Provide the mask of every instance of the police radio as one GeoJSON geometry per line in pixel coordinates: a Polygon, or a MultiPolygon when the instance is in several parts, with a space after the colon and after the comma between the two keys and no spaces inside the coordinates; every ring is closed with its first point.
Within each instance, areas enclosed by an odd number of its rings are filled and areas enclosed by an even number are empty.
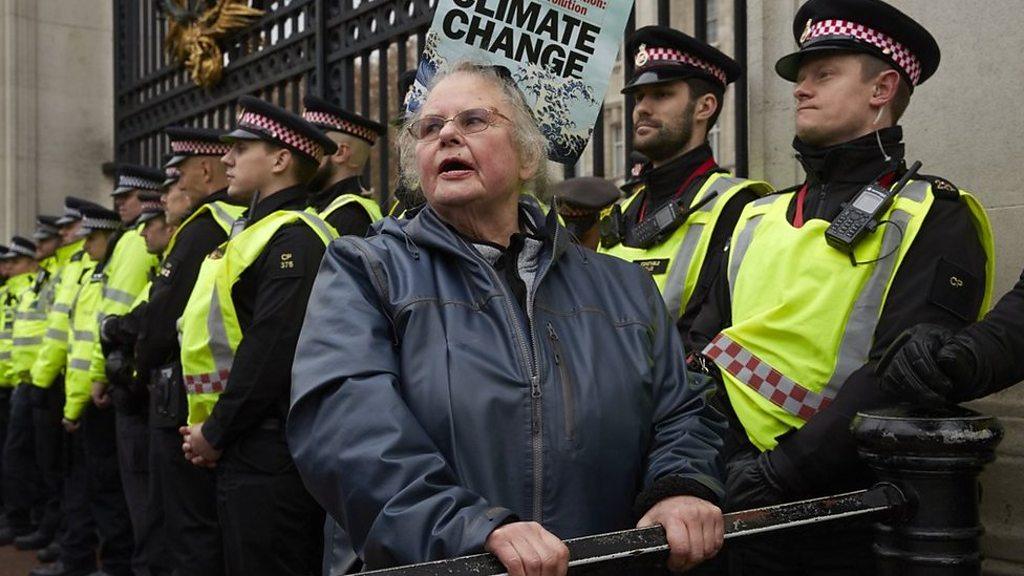
{"type": "Polygon", "coordinates": [[[897,183],[891,189],[887,189],[874,182],[862,189],[842,210],[825,231],[825,238],[829,245],[853,257],[855,247],[862,238],[876,229],[882,217],[888,209],[894,198],[917,172],[922,165],[920,161],[916,161],[897,183]]]}
{"type": "Polygon", "coordinates": [[[673,231],[691,215],[718,196],[717,190],[707,195],[691,207],[684,209],[677,199],[671,201],[628,231],[620,205],[616,204],[612,209],[611,213],[601,221],[601,243],[607,249],[624,241],[628,246],[644,249],[648,248],[673,231]]]}

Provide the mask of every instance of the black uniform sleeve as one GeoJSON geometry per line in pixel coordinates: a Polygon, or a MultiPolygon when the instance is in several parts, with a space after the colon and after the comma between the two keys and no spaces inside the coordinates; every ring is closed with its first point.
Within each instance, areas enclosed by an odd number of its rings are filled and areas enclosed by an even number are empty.
{"type": "Polygon", "coordinates": [[[151,289],[148,308],[141,327],[135,351],[138,373],[147,379],[150,371],[175,360],[178,355],[178,346],[176,322],[183,312],[205,257],[227,239],[227,235],[210,215],[202,215],[190,222],[181,231],[172,250],[158,268],[151,289]]]}
{"type": "Polygon", "coordinates": [[[246,431],[255,427],[268,418],[278,417],[283,419],[286,415],[291,385],[291,371],[297,342],[309,297],[326,246],[308,226],[298,224],[285,227],[277,232],[253,267],[242,275],[254,273],[256,286],[251,321],[244,329],[243,337],[236,352],[228,384],[202,429],[204,437],[216,448],[222,449],[246,431]]]}
{"type": "Polygon", "coordinates": [[[337,231],[339,235],[355,235],[361,237],[365,237],[372,223],[371,219],[364,208],[357,203],[352,202],[339,208],[329,215],[326,221],[337,231]]]}
{"type": "Polygon", "coordinates": [[[688,331],[684,338],[687,348],[687,353],[698,353],[705,348],[718,333],[731,325],[731,296],[729,288],[728,273],[729,247],[727,243],[720,251],[720,256],[715,262],[714,281],[710,285],[704,303],[696,313],[688,331]]]}
{"type": "Polygon", "coordinates": [[[830,406],[819,413],[800,429],[783,437],[772,455],[772,463],[782,485],[794,496],[817,494],[821,491],[863,486],[871,477],[865,465],[859,460],[849,426],[856,412],[898,402],[897,398],[888,397],[880,391],[880,376],[875,374],[875,365],[895,338],[905,330],[919,323],[933,323],[956,331],[969,324],[978,314],[984,291],[987,257],[979,240],[969,208],[960,201],[937,199],[929,213],[898,271],[884,305],[867,363],[849,377],[830,406]],[[954,291],[947,290],[953,275],[963,284],[954,291]]]}
{"type": "Polygon", "coordinates": [[[727,260],[728,255],[725,248],[729,242],[741,214],[746,204],[757,199],[758,195],[750,190],[742,190],[731,198],[724,208],[716,223],[693,293],[676,325],[678,331],[683,339],[685,351],[688,353],[699,350],[690,338],[691,327],[714,292],[716,285],[722,283],[721,274],[727,260]]]}
{"type": "Polygon", "coordinates": [[[969,399],[978,398],[1004,389],[1024,379],[1024,272],[1013,289],[1001,298],[984,320],[968,327],[961,334],[970,344],[970,348],[979,364],[985,364],[988,370],[977,370],[981,374],[985,374],[991,376],[983,381],[979,381],[973,389],[964,391],[962,395],[969,399]]]}

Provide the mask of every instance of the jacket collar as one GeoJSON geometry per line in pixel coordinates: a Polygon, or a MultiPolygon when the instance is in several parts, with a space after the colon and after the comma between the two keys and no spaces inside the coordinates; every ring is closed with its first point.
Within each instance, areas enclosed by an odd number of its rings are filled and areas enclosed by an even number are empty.
{"type": "MultiPolygon", "coordinates": [[[[408,249],[418,258],[419,252],[417,247],[427,248],[466,258],[471,258],[471,241],[463,238],[446,223],[440,217],[428,204],[410,220],[399,220],[388,217],[375,225],[376,233],[389,235],[403,238],[408,249]]],[[[553,265],[566,250],[569,244],[569,234],[560,224],[555,210],[550,210],[546,217],[540,209],[529,202],[520,199],[519,206],[520,218],[525,218],[534,225],[532,233],[542,240],[544,248],[541,257],[542,262],[549,259],[553,265]]]]}
{"type": "Polygon", "coordinates": [[[807,176],[807,182],[813,185],[821,183],[865,183],[870,182],[902,163],[905,151],[902,141],[902,129],[897,125],[874,132],[851,141],[828,147],[817,147],[811,146],[795,138],[793,144],[798,159],[804,168],[807,176]],[[886,153],[892,158],[887,162],[879,148],[879,139],[886,153]]]}
{"type": "Polygon", "coordinates": [[[84,239],[80,239],[70,244],[58,247],[55,253],[56,260],[59,264],[63,264],[69,261],[73,255],[82,250],[84,246],[84,239]]]}
{"type": "Polygon", "coordinates": [[[281,210],[302,210],[306,207],[307,192],[304,186],[299,185],[283,189],[260,201],[249,211],[247,226],[250,226],[274,212],[281,210]]]}
{"type": "Polygon", "coordinates": [[[648,168],[641,176],[652,201],[656,203],[660,200],[674,195],[681,183],[687,180],[692,173],[709,159],[713,159],[713,154],[709,144],[705,143],[664,165],[654,168],[648,168]]]}
{"type": "Polygon", "coordinates": [[[357,175],[342,180],[318,192],[310,198],[309,204],[318,212],[322,211],[327,208],[330,203],[340,196],[346,194],[362,195],[363,189],[360,177],[357,175]]]}

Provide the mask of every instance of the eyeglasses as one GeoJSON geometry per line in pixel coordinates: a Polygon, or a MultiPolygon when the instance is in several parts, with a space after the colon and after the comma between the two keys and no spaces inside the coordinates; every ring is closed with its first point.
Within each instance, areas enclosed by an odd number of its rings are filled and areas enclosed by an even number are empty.
{"type": "Polygon", "coordinates": [[[432,141],[438,138],[443,127],[449,122],[453,122],[457,130],[464,135],[479,133],[496,124],[496,117],[509,121],[509,118],[494,109],[478,108],[464,110],[449,118],[437,115],[423,116],[409,125],[408,132],[420,142],[432,141]]]}

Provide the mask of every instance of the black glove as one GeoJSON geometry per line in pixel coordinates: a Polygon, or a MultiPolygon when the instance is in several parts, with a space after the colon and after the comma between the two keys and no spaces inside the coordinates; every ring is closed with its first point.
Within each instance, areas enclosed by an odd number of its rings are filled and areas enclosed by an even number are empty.
{"type": "Polygon", "coordinates": [[[753,458],[730,463],[727,468],[726,495],[725,511],[745,510],[778,504],[789,500],[776,476],[770,457],[770,452],[763,452],[753,458]]]}
{"type": "Polygon", "coordinates": [[[109,353],[106,359],[105,370],[108,381],[113,388],[129,388],[134,387],[134,367],[131,361],[121,349],[115,349],[109,353]]]}
{"type": "Polygon", "coordinates": [[[949,404],[954,384],[936,361],[937,354],[951,339],[953,334],[949,329],[933,324],[920,324],[903,332],[888,348],[876,369],[876,373],[883,376],[881,386],[885,393],[916,403],[939,405],[949,404]]]}
{"type": "Polygon", "coordinates": [[[950,398],[953,402],[962,402],[983,396],[987,393],[993,378],[991,366],[986,362],[980,360],[986,357],[974,352],[975,341],[967,336],[958,334],[946,342],[936,355],[936,362],[944,374],[948,376],[953,385],[953,389],[950,398]]]}

